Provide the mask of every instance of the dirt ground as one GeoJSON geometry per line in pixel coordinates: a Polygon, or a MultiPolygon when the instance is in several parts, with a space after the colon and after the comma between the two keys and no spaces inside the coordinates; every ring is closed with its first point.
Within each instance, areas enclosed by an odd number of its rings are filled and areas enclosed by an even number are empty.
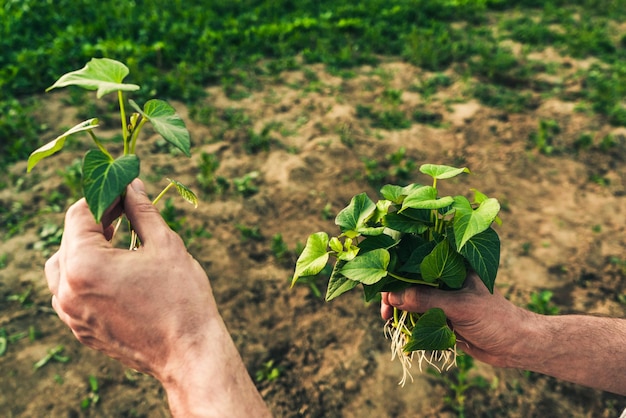
{"type": "MultiPolygon", "coordinates": [[[[326,304],[305,285],[289,290],[296,246],[317,230],[337,234],[333,216],[356,194],[365,191],[375,200],[378,188],[369,181],[365,161],[378,160],[383,169],[389,155],[405,148],[405,161],[467,166],[473,174],[440,185],[444,193],[467,194],[472,186],[501,201],[503,225],[496,227],[503,245],[497,287],[514,302],[525,307],[533,291],[552,290],[554,304],[563,312],[625,317],[626,257],[626,129],[612,127],[596,116],[575,110],[576,104],[534,94],[536,107],[517,114],[481,105],[467,92],[470,81],[449,73],[453,82],[428,99],[414,90],[417,82],[432,75],[406,64],[388,61],[376,68],[362,67],[350,79],[332,75],[319,65],[281,74],[281,78],[260,77],[258,85],[243,99],[228,98],[220,87],[208,87],[206,100],[192,110],[173,102],[191,132],[193,143],[191,163],[183,157],[166,153],[142,154],[142,174],[153,196],[162,186],[161,177],[172,177],[196,189],[202,201],[197,209],[174,199],[189,250],[207,270],[222,314],[253,378],[271,360],[279,376],[256,383],[276,417],[456,417],[448,397],[454,394],[440,377],[414,372],[415,381],[399,388],[400,366],[391,360],[377,304],[366,305],[357,291],[326,304]],[[402,90],[401,103],[392,106],[409,114],[420,106],[441,116],[437,126],[413,122],[407,129],[388,130],[372,126],[371,119],[356,116],[359,104],[385,109],[384,89],[402,90]],[[230,181],[256,171],[258,192],[244,197],[232,187],[222,194],[203,192],[196,178],[203,152],[216,154],[220,164],[216,174],[230,181]],[[542,120],[555,120],[560,128],[553,143],[563,151],[544,156],[528,140],[542,120]],[[251,130],[257,133],[274,121],[269,150],[250,154],[243,148],[251,130]],[[272,237],[280,233],[289,251],[279,258],[272,249],[272,237]],[[576,148],[581,133],[590,133],[594,144],[576,148]],[[249,118],[238,126],[232,124],[234,109],[249,118]],[[614,140],[608,149],[600,146],[609,133],[614,140]]],[[[157,382],[80,345],[52,311],[42,266],[56,245],[42,245],[42,226],[62,225],[64,208],[50,209],[49,196],[55,191],[66,193],[68,188],[57,170],[82,155],[87,137],[25,176],[25,162],[9,168],[10,187],[0,190],[0,205],[18,208],[27,219],[20,233],[0,241],[0,255],[8,254],[0,275],[0,327],[6,335],[31,334],[10,342],[0,361],[0,417],[169,417],[165,395],[157,382]],[[60,344],[67,362],[53,361],[36,370],[33,365],[60,344]],[[89,375],[98,381],[98,403],[90,386],[89,375]],[[24,303],[14,299],[27,294],[24,303]]],[[[466,392],[466,416],[487,417],[617,417],[626,404],[625,398],[517,370],[498,369],[477,362],[469,376],[481,376],[486,384],[473,386],[466,392]]],[[[63,105],[67,92],[43,96],[40,118],[48,124],[51,133],[42,142],[83,119],[63,105]]],[[[551,83],[560,88],[575,90],[581,85],[568,82],[575,69],[569,64],[551,83]]],[[[387,167],[386,182],[407,182],[392,175],[393,164],[387,167]]],[[[408,182],[427,181],[416,169],[408,176],[408,182]]],[[[146,149],[163,149],[156,137],[150,137],[146,149]]],[[[105,127],[117,128],[115,120],[105,127]]]]}

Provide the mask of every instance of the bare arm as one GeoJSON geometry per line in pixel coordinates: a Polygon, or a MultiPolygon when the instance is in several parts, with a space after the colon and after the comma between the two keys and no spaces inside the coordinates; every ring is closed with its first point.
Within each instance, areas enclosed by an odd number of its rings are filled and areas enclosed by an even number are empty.
{"type": "Polygon", "coordinates": [[[429,288],[413,287],[399,293],[384,293],[380,312],[384,319],[390,317],[393,307],[414,312],[423,312],[433,307],[442,308],[451,322],[462,349],[474,358],[499,367],[511,367],[534,371],[575,383],[619,394],[626,395],[626,319],[608,318],[578,315],[545,316],[533,313],[514,305],[497,292],[491,295],[473,272],[467,279],[465,287],[458,291],[443,291],[429,288]]]}
{"type": "Polygon", "coordinates": [[[65,230],[60,249],[46,264],[45,272],[49,287],[53,295],[52,304],[61,319],[68,325],[79,341],[116,359],[128,366],[150,374],[161,382],[167,393],[171,411],[177,417],[269,417],[270,413],[252,382],[217,309],[208,278],[198,262],[188,254],[181,239],[169,229],[144,192],[142,183],[136,180],[128,187],[123,208],[143,243],[137,252],[113,248],[108,240],[112,229],[95,223],[84,199],[72,206],[66,216],[65,230]]]}

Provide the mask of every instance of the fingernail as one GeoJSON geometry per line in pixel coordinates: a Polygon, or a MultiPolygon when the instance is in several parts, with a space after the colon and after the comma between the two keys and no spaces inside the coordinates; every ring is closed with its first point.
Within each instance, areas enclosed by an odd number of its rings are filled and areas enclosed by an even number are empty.
{"type": "Polygon", "coordinates": [[[391,292],[393,293],[389,293],[389,299],[388,297],[389,303],[393,306],[399,306],[403,304],[404,294],[404,292],[391,292]]]}
{"type": "Polygon", "coordinates": [[[145,193],[145,190],[143,182],[138,178],[135,178],[130,184],[131,187],[135,192],[140,193],[145,193]]]}

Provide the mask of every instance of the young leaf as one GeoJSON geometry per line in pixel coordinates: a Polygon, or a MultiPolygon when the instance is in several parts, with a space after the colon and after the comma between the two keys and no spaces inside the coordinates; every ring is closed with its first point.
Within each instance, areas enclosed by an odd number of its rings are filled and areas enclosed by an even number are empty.
{"type": "MultiPolygon", "coordinates": [[[[355,232],[364,227],[366,222],[376,209],[376,205],[374,203],[365,193],[362,193],[353,197],[349,205],[340,211],[336,217],[335,222],[340,228],[341,231],[345,233],[351,231],[355,232]]],[[[352,234],[355,236],[359,234],[352,234]]]]}
{"type": "Polygon", "coordinates": [[[454,177],[462,173],[470,173],[469,169],[465,167],[459,168],[443,165],[425,164],[420,167],[420,172],[428,175],[435,179],[446,179],[454,177]]]}
{"type": "Polygon", "coordinates": [[[292,286],[295,284],[299,277],[306,276],[312,276],[317,274],[326,266],[329,257],[329,253],[327,250],[329,239],[328,235],[324,232],[318,232],[309,236],[303,251],[297,260],[294,275],[292,279],[292,286]]]}
{"type": "Polygon", "coordinates": [[[456,337],[454,333],[447,324],[447,319],[442,309],[438,308],[432,308],[421,315],[414,328],[410,339],[403,349],[406,352],[421,350],[445,350],[454,346],[456,342],[456,337]]]}
{"type": "Polygon", "coordinates": [[[463,257],[451,248],[450,244],[445,240],[437,244],[431,253],[425,256],[420,266],[420,272],[424,281],[433,283],[438,280],[444,283],[451,288],[461,288],[466,276],[466,271],[463,257]]]}
{"type": "Polygon", "coordinates": [[[497,216],[500,209],[500,206],[497,200],[493,198],[489,198],[481,202],[477,209],[473,209],[468,199],[462,196],[456,196],[454,200],[455,216],[453,222],[454,233],[457,251],[461,251],[466,242],[473,236],[478,234],[489,228],[497,216]]]}
{"type": "Polygon", "coordinates": [[[98,118],[93,118],[78,124],[45,145],[32,152],[28,159],[27,172],[30,172],[38,162],[47,157],[54,154],[62,149],[67,138],[73,134],[84,131],[90,130],[98,126],[98,118]]]}
{"type": "Polygon", "coordinates": [[[439,209],[451,205],[453,202],[453,198],[449,196],[444,197],[440,199],[437,198],[437,189],[431,186],[423,186],[412,191],[404,200],[400,212],[407,208],[420,209],[439,209]]]}
{"type": "Polygon", "coordinates": [[[472,268],[474,269],[490,292],[493,293],[494,285],[498,269],[500,256],[500,241],[497,233],[491,227],[484,231],[470,238],[460,251],[460,254],[467,259],[472,268]]]}
{"type": "Polygon", "coordinates": [[[75,85],[90,90],[97,90],[97,98],[101,98],[105,94],[118,91],[135,91],[140,89],[139,85],[121,83],[128,74],[129,70],[123,63],[107,58],[93,58],[81,69],[66,74],[62,76],[50,87],[46,91],[53,90],[51,89],[75,85]]]}
{"type": "Polygon", "coordinates": [[[387,268],[389,264],[390,258],[389,252],[384,249],[376,249],[356,257],[352,260],[348,262],[340,269],[340,273],[350,279],[369,285],[374,284],[387,275],[387,268]]]}
{"type": "Polygon", "coordinates": [[[130,182],[139,175],[139,159],[134,155],[126,155],[114,160],[99,150],[90,150],[85,155],[83,162],[83,191],[89,207],[95,218],[99,223],[104,212],[123,191],[130,182]]]}
{"type": "Polygon", "coordinates": [[[168,181],[175,186],[180,196],[196,208],[197,208],[198,204],[198,200],[196,195],[188,187],[177,181],[167,178],[168,181]]]}
{"type": "Polygon", "coordinates": [[[152,124],[155,130],[167,141],[182,151],[186,156],[190,157],[190,135],[186,127],[184,122],[176,112],[174,108],[164,101],[156,99],[152,99],[145,103],[143,111],[140,109],[136,102],[129,100],[129,102],[134,109],[148,119],[152,124]]]}
{"type": "Polygon", "coordinates": [[[325,298],[327,302],[346,292],[351,290],[359,284],[359,282],[349,279],[344,276],[339,272],[345,263],[345,262],[340,260],[336,262],[336,263],[330,276],[327,291],[325,298]]]}
{"type": "Polygon", "coordinates": [[[421,187],[420,185],[416,184],[411,184],[407,186],[403,187],[395,185],[389,185],[389,184],[382,187],[380,191],[381,195],[386,199],[396,204],[401,204],[405,197],[409,195],[414,189],[421,187]]]}

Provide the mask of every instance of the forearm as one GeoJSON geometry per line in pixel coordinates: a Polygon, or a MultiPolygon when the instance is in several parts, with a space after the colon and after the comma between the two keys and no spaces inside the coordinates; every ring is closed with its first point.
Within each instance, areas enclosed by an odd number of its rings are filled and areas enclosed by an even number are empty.
{"type": "Polygon", "coordinates": [[[256,417],[261,418],[272,417],[268,409],[253,383],[223,322],[219,320],[214,323],[211,330],[205,333],[205,338],[196,345],[197,352],[186,353],[185,360],[175,370],[171,370],[165,378],[160,378],[167,393],[170,408],[174,417],[256,417]]]}
{"type": "Polygon", "coordinates": [[[509,366],[541,373],[567,381],[619,394],[626,395],[626,319],[573,315],[547,316],[534,315],[532,320],[523,324],[524,330],[520,333],[519,338],[513,345],[509,366]]]}

